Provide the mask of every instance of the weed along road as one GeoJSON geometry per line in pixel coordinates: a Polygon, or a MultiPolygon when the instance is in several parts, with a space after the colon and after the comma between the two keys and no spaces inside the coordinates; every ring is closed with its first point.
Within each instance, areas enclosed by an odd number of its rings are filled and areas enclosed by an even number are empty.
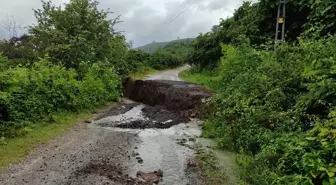
{"type": "Polygon", "coordinates": [[[22,163],[10,166],[0,173],[0,184],[7,185],[14,185],[29,184],[33,185],[44,184],[56,185],[67,184],[89,185],[94,184],[113,184],[118,185],[153,184],[172,185],[203,184],[199,171],[190,169],[190,161],[195,157],[195,152],[192,148],[195,140],[201,133],[197,119],[201,99],[209,97],[212,93],[196,85],[180,81],[177,74],[188,67],[185,66],[179,69],[167,71],[148,77],[148,80],[126,81],[123,100],[117,104],[92,116],[90,120],[79,123],[68,132],[45,144],[39,146],[30,153],[22,163]]]}

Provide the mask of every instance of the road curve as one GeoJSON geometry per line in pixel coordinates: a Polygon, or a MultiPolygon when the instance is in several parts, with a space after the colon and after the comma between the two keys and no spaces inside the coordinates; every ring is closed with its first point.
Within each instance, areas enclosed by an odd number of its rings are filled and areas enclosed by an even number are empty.
{"type": "Polygon", "coordinates": [[[145,79],[146,80],[163,80],[178,81],[182,81],[179,77],[179,73],[191,67],[189,65],[185,65],[179,68],[165,71],[160,73],[148,75],[145,79]]]}

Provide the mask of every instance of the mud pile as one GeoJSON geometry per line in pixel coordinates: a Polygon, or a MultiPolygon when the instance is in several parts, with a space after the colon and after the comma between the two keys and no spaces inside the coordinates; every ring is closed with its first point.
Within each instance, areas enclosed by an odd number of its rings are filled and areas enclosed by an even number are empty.
{"type": "Polygon", "coordinates": [[[123,128],[143,129],[152,128],[156,128],[165,129],[181,123],[186,123],[190,120],[188,118],[183,116],[177,112],[171,111],[166,110],[161,107],[157,106],[153,107],[149,106],[142,109],[142,114],[149,119],[141,120],[140,119],[128,122],[117,124],[116,127],[123,128]]]}
{"type": "Polygon", "coordinates": [[[153,80],[138,80],[134,81],[128,78],[123,82],[124,88],[124,96],[129,98],[135,101],[144,103],[149,105],[156,106],[161,106],[169,110],[178,111],[189,117],[200,117],[200,110],[202,99],[205,99],[211,96],[214,93],[195,84],[179,81],[153,80]]]}
{"type": "Polygon", "coordinates": [[[128,103],[120,102],[118,106],[110,109],[102,114],[108,117],[102,120],[101,117],[97,117],[101,119],[98,119],[94,120],[96,124],[102,127],[113,127],[126,128],[137,129],[158,128],[165,129],[177,124],[189,122],[191,120],[187,117],[182,115],[178,112],[174,111],[169,111],[160,106],[144,106],[140,104],[136,103],[128,103]],[[138,110],[138,112],[133,110],[138,110]]]}
{"type": "Polygon", "coordinates": [[[128,185],[148,185],[159,184],[163,179],[163,171],[161,170],[156,171],[147,173],[141,172],[143,171],[138,171],[135,178],[133,178],[127,174],[124,174],[120,168],[121,167],[111,165],[103,164],[89,164],[89,165],[84,168],[84,169],[77,171],[73,174],[73,178],[77,179],[82,176],[95,175],[106,177],[111,180],[119,184],[128,185]]]}

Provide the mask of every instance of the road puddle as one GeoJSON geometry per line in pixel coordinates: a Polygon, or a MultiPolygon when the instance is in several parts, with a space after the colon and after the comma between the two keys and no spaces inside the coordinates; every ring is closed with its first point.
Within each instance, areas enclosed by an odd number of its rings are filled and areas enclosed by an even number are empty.
{"type": "MultiPolygon", "coordinates": [[[[112,115],[95,121],[95,124],[106,127],[114,127],[119,125],[117,124],[122,124],[128,122],[130,122],[138,120],[146,120],[146,119],[142,114],[142,109],[146,106],[142,104],[138,104],[140,105],[137,105],[130,110],[122,114],[116,115],[112,115]]],[[[121,111],[127,107],[125,106],[121,106],[121,111]]]]}
{"type": "Polygon", "coordinates": [[[178,141],[184,139],[199,137],[201,133],[201,129],[195,129],[197,126],[197,122],[192,122],[192,123],[176,125],[168,129],[147,129],[138,131],[138,134],[142,142],[139,146],[135,151],[140,154],[140,155],[143,160],[143,164],[135,164],[134,168],[129,168],[129,174],[134,174],[136,170],[147,171],[151,171],[154,169],[161,169],[164,173],[164,181],[160,184],[167,185],[178,185],[188,184],[189,180],[187,175],[185,171],[187,167],[188,160],[195,155],[194,151],[191,148],[178,144],[178,141]]]}
{"type": "Polygon", "coordinates": [[[159,119],[151,113],[149,118],[147,114],[142,111],[147,105],[139,104],[126,112],[122,110],[122,107],[128,107],[123,105],[119,106],[121,114],[108,116],[99,120],[94,121],[91,125],[91,127],[99,127],[119,132],[125,132],[136,133],[141,143],[131,152],[137,155],[130,156],[131,158],[130,162],[126,166],[127,171],[123,172],[135,178],[138,171],[146,172],[150,172],[159,170],[163,170],[163,181],[159,184],[166,185],[187,185],[189,181],[186,171],[188,160],[195,155],[194,150],[184,145],[179,144],[179,141],[184,140],[188,141],[191,137],[193,141],[201,135],[201,128],[198,126],[199,122],[197,119],[192,119],[187,123],[179,122],[178,125],[176,121],[182,121],[178,116],[172,117],[171,112],[159,111],[155,111],[159,115],[159,119]],[[155,128],[155,124],[169,124],[173,122],[175,124],[165,129],[157,128],[136,129],[130,128],[119,128],[118,125],[126,123],[132,123],[139,120],[153,123],[155,128]],[[167,116],[163,114],[169,114],[167,116]]]}
{"type": "Polygon", "coordinates": [[[130,161],[124,164],[126,169],[124,173],[129,174],[130,177],[135,178],[139,171],[146,173],[161,170],[163,171],[163,181],[159,183],[162,185],[185,185],[190,184],[187,169],[189,160],[195,157],[194,147],[196,143],[200,144],[208,148],[214,152],[218,160],[219,168],[226,171],[230,177],[234,177],[233,172],[227,169],[234,169],[233,154],[217,150],[213,150],[211,146],[216,144],[212,140],[199,138],[202,132],[199,125],[201,122],[197,119],[191,119],[186,123],[175,113],[158,108],[154,108],[143,104],[138,104],[129,100],[118,105],[119,114],[113,110],[114,114],[100,119],[93,122],[90,126],[111,130],[111,131],[135,133],[138,137],[140,142],[132,151],[133,155],[129,155],[130,161]],[[168,124],[168,128],[161,128],[161,126],[168,124]],[[128,107],[130,104],[134,106],[133,108],[128,107]],[[132,124],[138,124],[135,128],[132,124]],[[142,124],[147,127],[138,126],[142,124]]]}

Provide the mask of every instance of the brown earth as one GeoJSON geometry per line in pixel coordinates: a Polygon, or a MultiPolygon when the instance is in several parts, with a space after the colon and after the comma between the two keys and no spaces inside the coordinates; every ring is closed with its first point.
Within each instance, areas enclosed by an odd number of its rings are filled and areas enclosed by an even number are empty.
{"type": "MultiPolygon", "coordinates": [[[[99,123],[100,126],[105,127],[131,128],[132,129],[144,129],[153,128],[166,129],[178,124],[183,123],[187,123],[191,120],[187,117],[182,115],[178,112],[174,111],[169,111],[165,109],[160,106],[147,106],[142,109],[141,108],[142,115],[146,117],[148,119],[136,119],[136,117],[132,117],[124,120],[123,122],[117,121],[112,121],[101,123],[99,123]]],[[[128,106],[124,106],[123,105],[124,109],[128,109],[128,106]]],[[[125,111],[121,108],[119,112],[125,111]]]]}
{"type": "MultiPolygon", "coordinates": [[[[119,166],[108,165],[107,166],[108,162],[103,162],[99,164],[95,164],[91,163],[89,164],[84,168],[78,171],[74,172],[71,178],[76,179],[80,179],[84,177],[86,177],[90,175],[98,175],[102,177],[106,177],[111,180],[115,182],[118,182],[124,185],[148,185],[157,184],[162,181],[163,176],[163,172],[160,170],[152,172],[146,173],[140,171],[138,172],[137,173],[135,178],[131,177],[127,174],[123,173],[123,169],[119,166]]],[[[72,182],[68,182],[69,185],[72,182]]]]}
{"type": "Polygon", "coordinates": [[[200,117],[201,104],[202,100],[210,97],[214,93],[198,85],[181,81],[154,80],[133,80],[128,78],[123,82],[124,88],[124,96],[129,98],[135,101],[144,103],[149,105],[156,106],[161,106],[169,110],[177,111],[184,115],[188,117],[200,117]]]}
{"type": "MultiPolygon", "coordinates": [[[[140,142],[138,137],[134,133],[118,132],[89,127],[84,121],[79,123],[69,131],[46,144],[42,144],[34,149],[26,158],[22,163],[10,166],[0,173],[0,185],[37,185],[42,184],[59,185],[70,184],[74,185],[109,184],[121,185],[126,183],[115,179],[110,179],[95,173],[84,175],[75,176],[74,174],[78,174],[89,166],[102,166],[101,169],[105,169],[106,166],[111,167],[109,171],[119,169],[123,171],[128,170],[122,164],[126,162],[133,162],[127,156],[131,154],[132,149],[140,142]]],[[[114,105],[108,109],[93,115],[90,120],[94,120],[112,110],[119,109],[114,105]]]]}

